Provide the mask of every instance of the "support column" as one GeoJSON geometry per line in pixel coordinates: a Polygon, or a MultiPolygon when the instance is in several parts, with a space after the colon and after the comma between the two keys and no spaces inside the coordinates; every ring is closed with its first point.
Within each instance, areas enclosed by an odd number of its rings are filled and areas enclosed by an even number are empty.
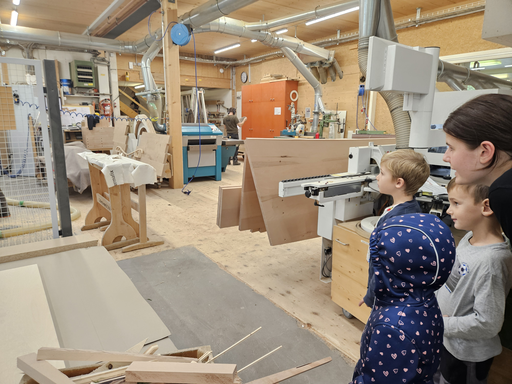
{"type": "MultiPolygon", "coordinates": [[[[170,36],[170,27],[168,32],[164,37],[163,51],[164,55],[164,70],[166,81],[166,100],[168,113],[167,130],[167,134],[171,135],[171,144],[170,149],[172,156],[172,177],[169,183],[171,188],[176,189],[183,187],[182,127],[181,122],[181,100],[180,75],[179,46],[172,43],[170,36]]],[[[169,23],[173,21],[177,22],[177,4],[176,0],[162,0],[163,24],[165,29],[169,23]]]]}

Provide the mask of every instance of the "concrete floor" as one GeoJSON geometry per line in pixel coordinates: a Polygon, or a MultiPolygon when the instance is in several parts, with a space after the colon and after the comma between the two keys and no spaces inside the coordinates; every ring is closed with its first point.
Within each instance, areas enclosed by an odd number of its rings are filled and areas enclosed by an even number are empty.
{"type": "MultiPolygon", "coordinates": [[[[152,240],[164,240],[164,244],[157,247],[126,253],[117,250],[109,252],[116,261],[188,246],[193,246],[230,274],[247,285],[293,317],[305,328],[317,335],[331,348],[336,351],[353,367],[359,356],[359,342],[364,325],[356,319],[347,320],[342,313],[342,309],[330,299],[330,285],[319,281],[321,242],[320,238],[277,246],[270,246],[266,233],[240,232],[237,227],[219,229],[216,225],[218,190],[219,186],[232,185],[241,185],[243,170],[243,166],[228,166],[226,171],[222,175],[222,181],[216,181],[211,178],[201,178],[194,181],[186,188],[192,192],[188,195],[178,190],[173,190],[165,186],[160,189],[148,188],[147,195],[148,237],[152,240]]],[[[70,204],[82,212],[82,217],[72,223],[74,232],[79,232],[85,217],[92,205],[90,188],[81,195],[70,190],[70,204]]],[[[96,229],[88,232],[100,239],[103,233],[96,229]]],[[[136,199],[136,194],[132,192],[132,199],[136,199]]],[[[136,220],[136,213],[132,211],[136,220]]]]}

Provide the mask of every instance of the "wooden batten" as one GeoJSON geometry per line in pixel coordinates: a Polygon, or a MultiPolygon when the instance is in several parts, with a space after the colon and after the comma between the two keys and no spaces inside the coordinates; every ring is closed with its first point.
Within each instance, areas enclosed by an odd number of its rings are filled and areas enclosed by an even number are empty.
{"type": "Polygon", "coordinates": [[[244,165],[242,189],[239,220],[239,231],[249,230],[252,232],[265,232],[266,230],[254,182],[251,169],[250,162],[247,155],[245,157],[244,165]]]}
{"type": "Polygon", "coordinates": [[[185,384],[233,384],[235,379],[236,371],[236,364],[196,364],[149,362],[135,362],[130,365],[126,371],[126,382],[178,383],[185,384]]]}

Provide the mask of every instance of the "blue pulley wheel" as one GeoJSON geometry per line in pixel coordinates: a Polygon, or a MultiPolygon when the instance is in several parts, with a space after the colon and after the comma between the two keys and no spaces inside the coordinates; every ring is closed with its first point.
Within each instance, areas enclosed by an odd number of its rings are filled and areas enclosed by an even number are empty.
{"type": "Polygon", "coordinates": [[[171,38],[174,44],[181,46],[185,46],[186,45],[190,42],[191,36],[187,27],[183,24],[175,24],[171,29],[171,38]]]}

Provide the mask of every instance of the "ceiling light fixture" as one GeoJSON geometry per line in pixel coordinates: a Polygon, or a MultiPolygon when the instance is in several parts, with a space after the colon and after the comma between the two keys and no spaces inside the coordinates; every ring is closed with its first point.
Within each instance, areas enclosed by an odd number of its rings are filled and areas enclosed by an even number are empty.
{"type": "Polygon", "coordinates": [[[275,34],[281,34],[289,31],[288,30],[287,28],[286,28],[285,28],[275,31],[275,34]]]}
{"type": "Polygon", "coordinates": [[[252,44],[253,43],[259,41],[255,39],[251,39],[252,44]]]}
{"type": "Polygon", "coordinates": [[[512,65],[505,65],[504,67],[509,68],[507,67],[512,67],[512,65]]]}
{"type": "Polygon", "coordinates": [[[478,67],[476,68],[469,68],[472,70],[478,70],[476,71],[480,70],[484,70],[487,68],[483,67],[478,67]]]}
{"type": "Polygon", "coordinates": [[[17,6],[20,5],[20,0],[12,0],[13,4],[17,6]]]}
{"type": "Polygon", "coordinates": [[[215,51],[214,50],[214,54],[216,54],[232,49],[240,47],[241,44],[238,43],[236,44],[219,49],[215,51]]]}
{"type": "Polygon", "coordinates": [[[11,14],[11,18],[10,23],[11,26],[16,26],[17,24],[18,16],[18,12],[14,10],[13,10],[11,14]]]}
{"type": "Polygon", "coordinates": [[[142,84],[138,84],[140,85],[134,86],[135,89],[139,89],[144,87],[146,85],[142,84]]]}
{"type": "Polygon", "coordinates": [[[313,24],[332,18],[340,16],[344,14],[350,13],[358,10],[359,8],[359,6],[357,6],[352,8],[336,13],[323,17],[311,20],[305,23],[306,26],[313,24]]]}

